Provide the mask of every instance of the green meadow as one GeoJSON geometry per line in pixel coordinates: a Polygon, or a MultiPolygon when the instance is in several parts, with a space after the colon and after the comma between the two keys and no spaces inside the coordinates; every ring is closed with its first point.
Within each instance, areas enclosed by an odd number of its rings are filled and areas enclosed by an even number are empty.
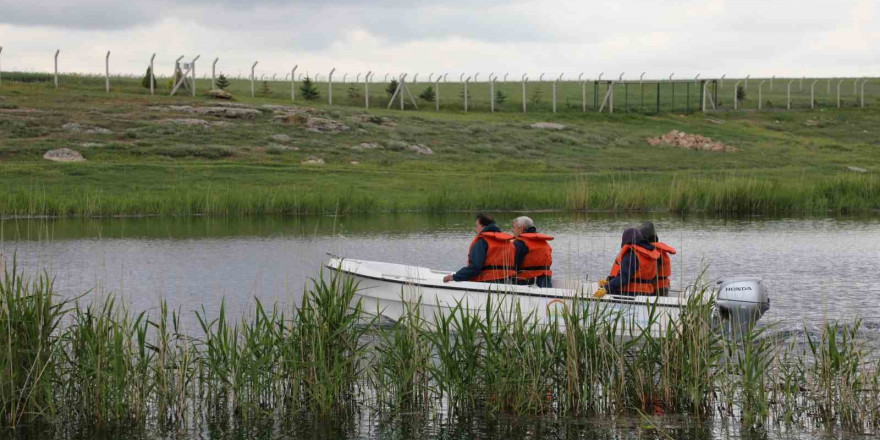
{"type": "MultiPolygon", "coordinates": [[[[809,111],[809,90],[798,92],[794,111],[784,110],[786,81],[776,80],[772,94],[765,83],[765,111],[754,111],[758,80],[752,79],[741,111],[729,111],[734,81],[725,80],[721,112],[686,112],[685,102],[699,106],[698,84],[692,83],[689,98],[677,96],[683,86],[676,84],[676,111],[671,111],[661,86],[662,112],[639,111],[639,94],[615,92],[615,114],[598,113],[592,109],[594,89],[588,85],[588,112],[581,112],[581,85],[563,82],[558,89],[557,114],[550,111],[550,83],[528,84],[541,95],[522,114],[520,83],[495,85],[509,96],[489,114],[488,84],[469,85],[469,113],[462,112],[462,87],[456,83],[440,83],[441,112],[435,111],[433,103],[417,98],[420,110],[385,110],[389,96],[380,82],[371,84],[371,110],[363,110],[363,85],[334,83],[334,106],[326,105],[327,83],[318,83],[318,100],[290,102],[290,83],[278,81],[256,84],[256,96],[251,98],[249,81],[233,80],[228,90],[236,97],[236,104],[260,110],[253,118],[228,118],[190,113],[175,106],[209,107],[218,103],[205,95],[211,80],[199,80],[197,96],[168,96],[168,79],[159,79],[155,97],[140,85],[140,78],[111,78],[111,94],[105,93],[103,78],[63,75],[56,90],[49,75],[4,73],[0,95],[0,214],[6,216],[187,215],[257,215],[393,211],[530,210],[652,210],[738,214],[804,213],[809,214],[869,212],[880,209],[880,153],[878,86],[866,83],[866,108],[858,108],[849,80],[842,87],[846,97],[842,109],[825,92],[825,80],[818,82],[819,108],[809,111]],[[737,151],[715,152],[649,145],[647,139],[674,130],[706,136],[732,147],[737,151]],[[349,127],[341,133],[311,132],[299,117],[282,117],[291,112],[334,121],[349,127]],[[73,148],[88,160],[76,163],[56,163],[43,159],[44,152],[59,148],[73,148]],[[531,128],[538,121],[565,125],[561,130],[531,128]],[[432,154],[418,154],[412,146],[429,147],[432,154]],[[310,159],[321,159],[324,164],[303,164],[310,159]],[[64,126],[79,123],[79,132],[64,126]]],[[[428,84],[411,84],[414,95],[428,84]]]]}

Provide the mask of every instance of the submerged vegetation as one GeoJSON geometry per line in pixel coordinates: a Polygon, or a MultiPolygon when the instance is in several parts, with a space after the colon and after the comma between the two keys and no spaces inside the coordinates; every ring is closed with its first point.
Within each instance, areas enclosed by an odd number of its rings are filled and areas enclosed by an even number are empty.
{"type": "Polygon", "coordinates": [[[451,417],[475,411],[511,416],[534,415],[567,417],[678,414],[734,421],[749,430],[775,426],[835,429],[874,435],[880,427],[880,361],[865,348],[858,324],[825,323],[818,332],[805,331],[803,338],[782,339],[759,328],[733,338],[721,333],[704,289],[688,300],[678,323],[667,322],[650,331],[661,317],[653,312],[644,327],[629,327],[619,314],[592,303],[561,310],[556,323],[545,324],[498,299],[479,312],[460,305],[445,315],[423,316],[415,297],[400,322],[382,326],[354,300],[357,284],[343,276],[319,277],[306,290],[302,303],[287,311],[257,303],[250,315],[232,318],[223,306],[216,317],[197,311],[198,333],[185,333],[180,314],[163,303],[155,311],[131,313],[111,297],[83,305],[81,299],[59,300],[48,273],[27,278],[12,264],[0,284],[0,405],[4,427],[73,423],[77,426],[182,429],[202,418],[246,424],[305,413],[321,417],[366,411],[386,416],[448,412],[451,417]]]}

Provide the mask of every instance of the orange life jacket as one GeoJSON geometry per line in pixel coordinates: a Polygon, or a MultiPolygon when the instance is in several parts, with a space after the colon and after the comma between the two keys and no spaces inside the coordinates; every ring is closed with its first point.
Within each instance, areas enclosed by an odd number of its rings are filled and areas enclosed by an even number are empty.
{"type": "Polygon", "coordinates": [[[482,232],[474,238],[470,246],[472,248],[475,243],[481,238],[485,240],[488,246],[485,260],[480,273],[474,278],[468,281],[474,281],[479,282],[500,280],[514,277],[515,273],[514,266],[515,250],[511,240],[514,236],[501,232],[482,232]]]}
{"type": "Polygon", "coordinates": [[[514,240],[522,242],[528,248],[528,252],[521,263],[515,278],[522,280],[530,280],[540,276],[552,276],[551,266],[552,264],[552,249],[548,242],[554,239],[554,237],[538,233],[523,233],[514,240]]]}
{"type": "Polygon", "coordinates": [[[615,260],[610,273],[610,277],[616,277],[620,272],[620,268],[622,260],[625,255],[629,250],[633,250],[639,264],[639,268],[627,284],[621,283],[621,293],[645,295],[655,295],[655,279],[657,276],[657,261],[660,257],[660,252],[656,250],[649,250],[640,246],[634,245],[624,245],[615,260]]]}
{"type": "Polygon", "coordinates": [[[670,280],[671,272],[671,263],[669,255],[673,255],[676,254],[676,249],[662,242],[655,242],[651,244],[654,245],[655,249],[660,252],[661,257],[658,261],[657,282],[656,288],[659,294],[659,289],[668,289],[671,285],[670,280]]]}

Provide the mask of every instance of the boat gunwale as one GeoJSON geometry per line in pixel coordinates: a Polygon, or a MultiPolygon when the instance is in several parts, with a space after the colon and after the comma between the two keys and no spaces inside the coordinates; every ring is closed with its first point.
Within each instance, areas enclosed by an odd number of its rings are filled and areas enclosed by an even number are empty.
{"type": "MultiPolygon", "coordinates": [[[[359,273],[355,271],[334,266],[328,262],[325,266],[331,270],[362,278],[410,286],[487,294],[492,293],[552,299],[592,301],[647,307],[651,306],[675,308],[681,309],[685,305],[680,297],[676,303],[660,301],[664,298],[674,299],[670,297],[648,296],[643,295],[630,297],[626,296],[608,295],[600,298],[544,294],[532,292],[512,292],[494,291],[489,288],[484,290],[467,287],[460,287],[430,284],[425,284],[415,281],[406,281],[359,273]],[[638,301],[641,297],[645,301],[638,301]]],[[[369,261],[367,260],[352,260],[346,261],[369,261]]],[[[561,291],[567,289],[556,288],[561,291]]],[[[396,263],[384,263],[388,264],[398,264],[396,263]]]]}

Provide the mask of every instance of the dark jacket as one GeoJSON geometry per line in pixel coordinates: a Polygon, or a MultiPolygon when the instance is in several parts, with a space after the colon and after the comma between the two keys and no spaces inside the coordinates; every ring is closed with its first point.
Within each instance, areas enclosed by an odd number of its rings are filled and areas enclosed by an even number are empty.
{"type": "MultiPolygon", "coordinates": [[[[620,271],[617,277],[609,277],[606,289],[609,294],[615,295],[619,295],[623,286],[627,285],[639,268],[639,263],[638,259],[634,254],[633,249],[626,252],[621,260],[620,271]]],[[[640,239],[635,244],[649,250],[654,250],[654,246],[646,240],[640,239]]]]}
{"type": "MultiPolygon", "coordinates": [[[[529,251],[529,250],[526,244],[519,240],[514,240],[515,254],[515,260],[514,265],[516,270],[518,271],[521,265],[529,251]]],[[[524,281],[518,281],[518,284],[522,284],[526,285],[535,283],[539,287],[551,287],[551,277],[541,275],[532,280],[524,281]]],[[[537,233],[536,227],[533,226],[523,229],[523,233],[537,233]]]]}
{"type": "MultiPolygon", "coordinates": [[[[474,243],[469,252],[468,259],[469,265],[458,270],[453,276],[453,281],[467,281],[476,277],[481,271],[483,267],[488,249],[488,245],[484,239],[480,238],[474,243]]],[[[501,229],[494,223],[483,227],[482,232],[501,232],[501,229]]]]}

